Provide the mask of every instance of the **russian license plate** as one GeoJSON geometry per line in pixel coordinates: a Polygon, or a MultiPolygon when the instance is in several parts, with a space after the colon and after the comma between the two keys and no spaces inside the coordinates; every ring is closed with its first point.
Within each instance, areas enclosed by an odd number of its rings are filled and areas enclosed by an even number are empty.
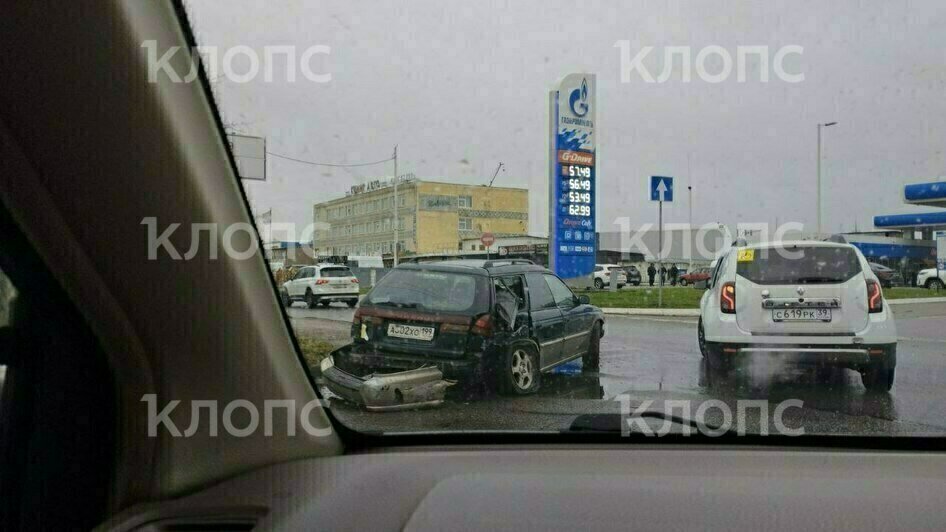
{"type": "Polygon", "coordinates": [[[434,327],[424,327],[401,324],[392,323],[388,325],[387,336],[392,337],[426,341],[432,341],[434,334],[434,327]]]}
{"type": "Polygon", "coordinates": [[[832,317],[832,313],[831,309],[823,308],[801,309],[791,308],[785,309],[772,309],[772,317],[774,321],[831,321],[832,317]]]}

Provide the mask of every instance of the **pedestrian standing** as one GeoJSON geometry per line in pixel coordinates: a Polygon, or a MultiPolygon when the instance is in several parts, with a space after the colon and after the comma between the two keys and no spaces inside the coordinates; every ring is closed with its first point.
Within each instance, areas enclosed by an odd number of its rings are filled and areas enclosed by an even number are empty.
{"type": "Polygon", "coordinates": [[[677,278],[679,273],[679,269],[677,268],[676,264],[672,264],[669,271],[670,280],[671,286],[675,286],[677,282],[677,278]]]}
{"type": "Polygon", "coordinates": [[[656,269],[655,267],[652,263],[648,266],[647,271],[649,282],[649,286],[654,286],[654,282],[656,274],[656,269]]]}

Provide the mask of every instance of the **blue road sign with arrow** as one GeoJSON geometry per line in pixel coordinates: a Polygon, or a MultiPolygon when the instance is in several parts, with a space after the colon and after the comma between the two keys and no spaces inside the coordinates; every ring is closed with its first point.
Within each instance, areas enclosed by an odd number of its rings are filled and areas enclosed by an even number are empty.
{"type": "Polygon", "coordinates": [[[673,202],[673,177],[659,176],[651,176],[650,187],[650,199],[654,201],[673,202]]]}

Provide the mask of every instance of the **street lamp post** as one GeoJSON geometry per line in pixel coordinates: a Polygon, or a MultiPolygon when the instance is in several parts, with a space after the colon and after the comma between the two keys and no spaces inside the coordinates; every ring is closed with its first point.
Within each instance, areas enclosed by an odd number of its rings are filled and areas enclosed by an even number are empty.
{"type": "Polygon", "coordinates": [[[393,259],[393,265],[394,267],[398,266],[398,258],[399,252],[398,248],[399,236],[398,185],[397,162],[397,144],[394,148],[393,158],[394,166],[394,183],[393,192],[394,214],[394,222],[393,226],[394,236],[393,259]]]}
{"type": "MultiPolygon", "coordinates": [[[[693,187],[690,185],[687,186],[688,194],[688,208],[689,212],[688,214],[689,234],[690,244],[692,244],[693,238],[693,224],[692,211],[693,213],[692,205],[693,207],[692,198],[692,191],[693,187]]],[[[692,272],[693,266],[693,254],[692,249],[689,253],[689,257],[688,272],[692,272]]],[[[688,165],[688,179],[689,177],[689,164],[688,165]]]]}
{"type": "Polygon", "coordinates": [[[820,239],[822,233],[822,172],[821,168],[822,158],[822,135],[821,131],[823,127],[829,127],[837,124],[836,120],[835,122],[821,123],[817,123],[817,189],[816,193],[817,211],[817,234],[820,239]]]}

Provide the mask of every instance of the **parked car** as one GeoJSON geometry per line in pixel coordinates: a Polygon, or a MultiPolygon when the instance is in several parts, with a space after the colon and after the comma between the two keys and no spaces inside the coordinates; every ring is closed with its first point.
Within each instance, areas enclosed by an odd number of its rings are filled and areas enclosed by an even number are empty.
{"type": "Polygon", "coordinates": [[[698,283],[704,283],[710,278],[711,270],[708,268],[698,268],[693,271],[680,276],[679,281],[682,286],[694,285],[698,285],[698,283]]]}
{"type": "Polygon", "coordinates": [[[327,306],[334,301],[341,301],[347,303],[349,307],[356,307],[359,297],[359,281],[347,266],[333,264],[320,264],[320,265],[301,267],[290,280],[284,283],[280,289],[280,295],[283,305],[289,307],[293,302],[302,301],[311,309],[318,305],[327,306]]]}
{"type": "Polygon", "coordinates": [[[893,317],[885,303],[880,282],[859,250],[850,244],[805,241],[801,242],[779,242],[733,248],[720,259],[701,301],[701,313],[698,325],[698,343],[712,375],[726,376],[731,369],[747,364],[756,356],[780,363],[814,366],[821,369],[840,367],[859,370],[864,386],[873,390],[889,390],[893,384],[896,364],[897,335],[893,317]]]}
{"type": "Polygon", "coordinates": [[[642,276],[640,271],[634,264],[629,266],[625,267],[626,280],[628,284],[636,286],[640,286],[642,280],[642,276]]]}
{"type": "Polygon", "coordinates": [[[627,277],[621,266],[614,264],[596,264],[594,268],[593,275],[594,280],[593,282],[595,289],[603,289],[610,285],[612,275],[617,275],[617,287],[620,289],[627,284],[627,277]]]}
{"type": "Polygon", "coordinates": [[[383,278],[366,296],[355,314],[351,330],[353,346],[324,367],[323,375],[330,390],[343,397],[350,397],[365,383],[358,374],[375,376],[386,371],[405,371],[421,368],[438,368],[445,378],[483,384],[489,389],[512,395],[532,394],[540,388],[541,374],[580,357],[584,370],[596,371],[604,328],[604,315],[600,309],[589,304],[588,296],[576,296],[564,282],[547,269],[522,259],[488,261],[466,260],[400,265],[383,278]]]}
{"type": "Polygon", "coordinates": [[[938,270],[934,268],[930,268],[919,271],[916,278],[916,286],[936,290],[942,290],[946,284],[946,270],[938,270]]]}
{"type": "Polygon", "coordinates": [[[894,286],[899,275],[897,271],[893,269],[878,263],[869,262],[869,265],[871,270],[877,277],[883,288],[889,288],[894,286]]]}

